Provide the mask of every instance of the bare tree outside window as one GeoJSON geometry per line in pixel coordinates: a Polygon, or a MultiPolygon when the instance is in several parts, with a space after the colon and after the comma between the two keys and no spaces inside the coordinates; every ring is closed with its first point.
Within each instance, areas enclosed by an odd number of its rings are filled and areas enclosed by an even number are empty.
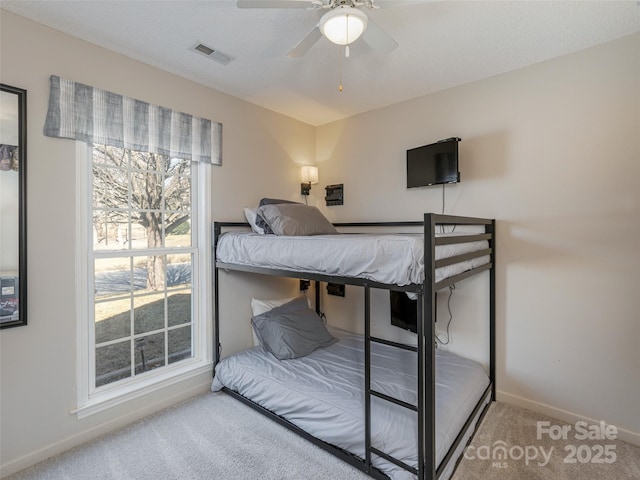
{"type": "MultiPolygon", "coordinates": [[[[177,230],[183,232],[189,228],[191,195],[190,165],[188,161],[177,159],[170,159],[166,156],[152,153],[129,151],[120,148],[94,144],[93,188],[94,192],[93,222],[98,242],[108,248],[110,240],[115,240],[120,247],[129,248],[137,248],[131,243],[136,239],[135,224],[143,228],[146,239],[146,248],[153,250],[164,246],[166,237],[177,230]]],[[[158,290],[165,287],[165,267],[161,256],[153,255],[147,258],[147,290],[158,290]]]]}

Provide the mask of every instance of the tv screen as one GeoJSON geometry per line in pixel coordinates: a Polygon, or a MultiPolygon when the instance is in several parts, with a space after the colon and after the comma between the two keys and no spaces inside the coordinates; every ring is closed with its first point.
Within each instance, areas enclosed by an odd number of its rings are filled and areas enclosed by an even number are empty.
{"type": "Polygon", "coordinates": [[[411,300],[405,292],[394,291],[390,291],[390,299],[391,325],[417,333],[417,300],[411,300]]]}
{"type": "Polygon", "coordinates": [[[461,138],[453,137],[435,143],[407,150],[407,188],[411,188],[450,183],[456,183],[460,181],[458,166],[458,143],[461,138]]]}

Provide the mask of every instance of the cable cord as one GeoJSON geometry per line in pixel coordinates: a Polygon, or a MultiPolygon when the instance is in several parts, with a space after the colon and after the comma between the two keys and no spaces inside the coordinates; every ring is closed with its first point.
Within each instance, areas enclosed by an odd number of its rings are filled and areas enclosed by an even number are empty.
{"type": "MultiPolygon", "coordinates": [[[[444,215],[445,209],[445,184],[442,184],[442,209],[441,214],[444,215]]],[[[445,230],[444,225],[440,225],[440,227],[441,233],[445,233],[445,230]]]]}
{"type": "MultiPolygon", "coordinates": [[[[445,184],[442,184],[442,209],[441,214],[444,215],[445,211],[445,184]]],[[[446,233],[445,231],[445,227],[444,225],[440,225],[441,233],[446,233]]],[[[456,228],[456,225],[454,225],[450,233],[454,232],[456,228]]]]}
{"type": "Polygon", "coordinates": [[[437,342],[438,342],[442,345],[449,345],[451,337],[450,332],[450,327],[453,317],[451,307],[451,300],[456,287],[454,283],[448,287],[450,292],[447,302],[447,306],[449,314],[449,319],[446,326],[446,341],[443,341],[437,334],[435,334],[437,342]]]}

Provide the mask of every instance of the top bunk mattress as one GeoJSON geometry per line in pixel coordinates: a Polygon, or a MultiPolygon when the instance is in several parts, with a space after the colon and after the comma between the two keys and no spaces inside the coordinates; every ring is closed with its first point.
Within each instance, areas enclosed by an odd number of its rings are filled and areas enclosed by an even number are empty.
{"type": "MultiPolygon", "coordinates": [[[[322,274],[340,277],[362,278],[380,283],[403,286],[424,283],[424,243],[422,234],[352,234],[301,236],[262,235],[244,232],[226,232],[219,239],[216,252],[217,262],[290,271],[322,274]]],[[[486,255],[435,269],[435,283],[488,263],[491,256],[486,255]]],[[[487,240],[435,246],[436,260],[490,248],[487,240]]],[[[459,236],[459,233],[442,233],[435,236],[459,236]]]]}

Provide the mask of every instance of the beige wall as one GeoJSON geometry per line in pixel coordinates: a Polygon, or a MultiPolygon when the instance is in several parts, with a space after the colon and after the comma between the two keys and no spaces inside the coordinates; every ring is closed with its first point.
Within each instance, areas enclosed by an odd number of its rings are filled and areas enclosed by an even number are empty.
{"type": "MultiPolygon", "coordinates": [[[[497,218],[497,384],[499,398],[573,422],[582,417],[609,422],[624,430],[619,436],[640,444],[640,241],[640,38],[639,34],[547,62],[319,127],[317,131],[317,163],[323,184],[345,183],[345,206],[324,208],[331,220],[420,220],[424,211],[442,211],[441,188],[405,189],[405,150],[452,136],[461,136],[460,157],[461,183],[446,187],[446,213],[497,218]]],[[[460,283],[453,300],[453,349],[472,345],[484,328],[464,316],[480,298],[468,293],[482,284],[474,280],[473,284],[460,283]]],[[[338,323],[348,321],[341,312],[362,312],[358,293],[343,299],[332,299],[327,315],[338,323]]],[[[386,311],[387,306],[378,298],[377,309],[386,311]]]]}
{"type": "MultiPolygon", "coordinates": [[[[212,217],[223,220],[242,220],[242,206],[255,204],[264,195],[299,198],[299,164],[312,162],[315,155],[315,129],[309,126],[89,44],[0,9],[0,78],[3,83],[27,89],[28,96],[28,326],[3,330],[0,335],[1,474],[5,475],[71,446],[209,388],[210,374],[204,375],[82,420],[69,413],[76,405],[75,222],[75,147],[73,141],[49,138],[42,135],[48,99],[48,77],[53,74],[181,111],[223,122],[223,166],[212,168],[212,217]]],[[[230,312],[222,317],[230,321],[223,327],[230,341],[225,347],[226,352],[250,345],[249,324],[239,324],[230,312]]],[[[233,312],[236,291],[228,289],[223,307],[233,312]]],[[[248,301],[241,301],[245,307],[248,319],[248,301]]],[[[269,294],[274,294],[278,287],[270,287],[269,294]]]]}

